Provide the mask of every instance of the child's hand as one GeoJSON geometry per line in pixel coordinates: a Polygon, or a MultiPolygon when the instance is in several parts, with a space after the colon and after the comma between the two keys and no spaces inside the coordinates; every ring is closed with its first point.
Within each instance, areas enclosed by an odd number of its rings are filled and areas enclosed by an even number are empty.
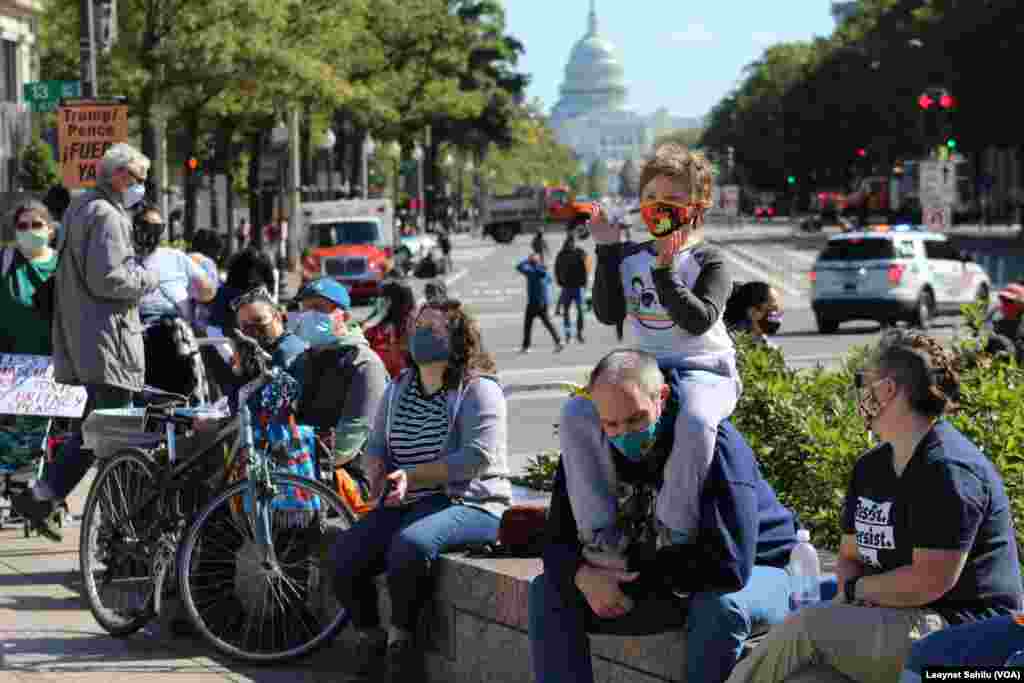
{"type": "Polygon", "coordinates": [[[667,236],[661,238],[657,238],[656,243],[657,254],[656,261],[656,266],[662,268],[672,266],[676,255],[681,252],[687,243],[689,235],[689,231],[684,229],[679,229],[667,236]]]}

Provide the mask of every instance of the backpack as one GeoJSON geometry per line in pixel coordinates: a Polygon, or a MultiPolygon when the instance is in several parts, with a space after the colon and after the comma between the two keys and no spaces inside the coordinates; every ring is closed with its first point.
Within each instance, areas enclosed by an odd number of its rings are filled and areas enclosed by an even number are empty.
{"type": "Polygon", "coordinates": [[[334,428],[344,410],[355,368],[354,362],[358,352],[358,346],[328,346],[307,349],[304,353],[302,384],[302,393],[297,411],[299,422],[309,425],[324,433],[334,428]]]}
{"type": "Polygon", "coordinates": [[[581,249],[575,247],[571,249],[562,249],[557,256],[555,264],[555,274],[557,282],[561,287],[581,287],[586,285],[587,277],[585,260],[581,249]]]}

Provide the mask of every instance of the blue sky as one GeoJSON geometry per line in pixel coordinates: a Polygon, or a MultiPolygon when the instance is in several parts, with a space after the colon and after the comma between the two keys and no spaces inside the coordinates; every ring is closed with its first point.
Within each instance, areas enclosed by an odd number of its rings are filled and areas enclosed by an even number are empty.
{"type": "MultiPolygon", "coordinates": [[[[815,35],[828,36],[833,28],[829,0],[706,0],[697,3],[684,0],[596,0],[602,34],[618,48],[630,89],[629,107],[645,115],[663,106],[680,116],[703,116],[737,84],[743,67],[758,58],[766,46],[781,41],[810,39],[815,35]]],[[[508,30],[525,44],[526,52],[519,69],[533,75],[529,96],[540,98],[548,110],[556,102],[570,48],[586,31],[589,0],[505,0],[508,30]]]]}

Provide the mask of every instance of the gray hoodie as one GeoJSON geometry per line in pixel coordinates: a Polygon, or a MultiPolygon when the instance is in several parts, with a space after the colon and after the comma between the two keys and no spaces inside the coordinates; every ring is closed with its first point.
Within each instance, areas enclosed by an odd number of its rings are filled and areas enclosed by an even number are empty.
{"type": "MultiPolygon", "coordinates": [[[[450,477],[445,489],[448,495],[500,517],[511,501],[511,487],[507,457],[507,406],[503,390],[496,377],[478,376],[466,380],[458,389],[446,392],[450,429],[443,457],[448,466],[450,477]]],[[[395,469],[390,452],[390,426],[397,403],[406,388],[415,378],[415,370],[411,368],[404,371],[388,386],[374,422],[365,455],[381,460],[389,473],[395,469]]]]}

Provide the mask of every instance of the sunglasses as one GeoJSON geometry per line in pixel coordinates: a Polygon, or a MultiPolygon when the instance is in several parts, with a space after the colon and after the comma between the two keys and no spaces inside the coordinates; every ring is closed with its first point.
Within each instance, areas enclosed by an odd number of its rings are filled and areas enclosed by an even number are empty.
{"type": "Polygon", "coordinates": [[[34,220],[32,221],[18,222],[16,225],[16,229],[20,231],[24,231],[32,229],[39,229],[46,228],[47,224],[40,220],[34,220]]]}
{"type": "Polygon", "coordinates": [[[641,203],[640,208],[641,215],[651,234],[656,237],[665,237],[680,229],[693,223],[703,213],[703,209],[696,205],[689,205],[661,200],[648,200],[641,203]]]}
{"type": "Polygon", "coordinates": [[[232,311],[237,313],[240,308],[248,304],[259,302],[264,302],[273,304],[273,299],[268,289],[264,286],[260,286],[242,294],[231,301],[230,306],[232,311]]]}
{"type": "Polygon", "coordinates": [[[125,172],[129,174],[137,184],[145,184],[146,178],[137,174],[131,169],[127,167],[124,167],[125,172]]]}

